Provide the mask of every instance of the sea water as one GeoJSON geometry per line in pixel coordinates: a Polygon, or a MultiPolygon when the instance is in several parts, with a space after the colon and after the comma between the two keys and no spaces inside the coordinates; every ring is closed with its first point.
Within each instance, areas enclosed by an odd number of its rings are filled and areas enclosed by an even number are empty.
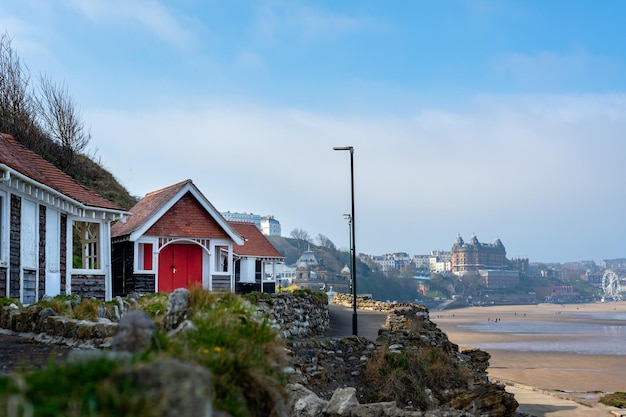
{"type": "Polygon", "coordinates": [[[626,355],[626,314],[596,313],[582,313],[579,318],[584,319],[603,320],[603,323],[578,323],[574,321],[560,322],[526,321],[503,321],[462,325],[458,327],[477,332],[507,335],[506,341],[498,342],[476,342],[476,346],[486,351],[495,350],[502,350],[532,352],[551,352],[585,354],[626,355]],[[617,324],[607,324],[606,320],[615,320],[617,324]]]}

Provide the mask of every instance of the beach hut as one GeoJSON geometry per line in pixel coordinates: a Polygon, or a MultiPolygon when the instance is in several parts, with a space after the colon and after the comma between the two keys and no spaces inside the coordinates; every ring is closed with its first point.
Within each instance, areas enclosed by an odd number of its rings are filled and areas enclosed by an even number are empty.
{"type": "Polygon", "coordinates": [[[117,223],[112,226],[113,280],[113,294],[123,296],[132,293],[170,292],[177,288],[200,286],[209,290],[235,291],[235,276],[233,268],[233,246],[244,244],[244,239],[224,218],[190,180],[186,180],[147,194],[129,211],[133,214],[126,223],[117,223]]]}

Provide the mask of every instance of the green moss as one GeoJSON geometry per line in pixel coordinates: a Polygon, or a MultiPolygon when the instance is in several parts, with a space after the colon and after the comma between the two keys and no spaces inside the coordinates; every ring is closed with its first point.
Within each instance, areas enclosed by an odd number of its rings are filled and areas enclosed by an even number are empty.
{"type": "Polygon", "coordinates": [[[608,394],[600,398],[599,402],[604,404],[610,406],[621,408],[626,408],[626,392],[616,392],[611,394],[608,394]]]}
{"type": "Polygon", "coordinates": [[[5,297],[1,298],[0,299],[0,308],[14,304],[18,306],[19,307],[21,307],[21,303],[17,300],[11,298],[5,297]]]}

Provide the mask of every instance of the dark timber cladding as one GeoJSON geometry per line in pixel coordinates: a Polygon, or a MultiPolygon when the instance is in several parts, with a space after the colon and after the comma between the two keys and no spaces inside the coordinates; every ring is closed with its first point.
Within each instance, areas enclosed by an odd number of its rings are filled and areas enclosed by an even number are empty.
{"type": "Polygon", "coordinates": [[[39,278],[38,295],[37,299],[40,300],[46,293],[45,283],[46,281],[46,207],[40,204],[39,209],[39,263],[38,267],[39,271],[39,278]]]}
{"type": "Polygon", "coordinates": [[[10,262],[9,297],[19,299],[20,295],[20,252],[21,248],[20,244],[21,220],[21,198],[11,194],[10,233],[10,262]]]}

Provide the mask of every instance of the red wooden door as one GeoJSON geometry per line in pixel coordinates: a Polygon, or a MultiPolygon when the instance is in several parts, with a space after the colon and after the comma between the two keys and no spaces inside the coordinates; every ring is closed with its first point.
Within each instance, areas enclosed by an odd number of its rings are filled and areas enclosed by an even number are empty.
{"type": "Polygon", "coordinates": [[[188,288],[195,284],[202,285],[202,250],[200,246],[191,244],[172,244],[163,248],[159,253],[158,288],[158,292],[171,292],[175,289],[180,288],[188,288]]]}

